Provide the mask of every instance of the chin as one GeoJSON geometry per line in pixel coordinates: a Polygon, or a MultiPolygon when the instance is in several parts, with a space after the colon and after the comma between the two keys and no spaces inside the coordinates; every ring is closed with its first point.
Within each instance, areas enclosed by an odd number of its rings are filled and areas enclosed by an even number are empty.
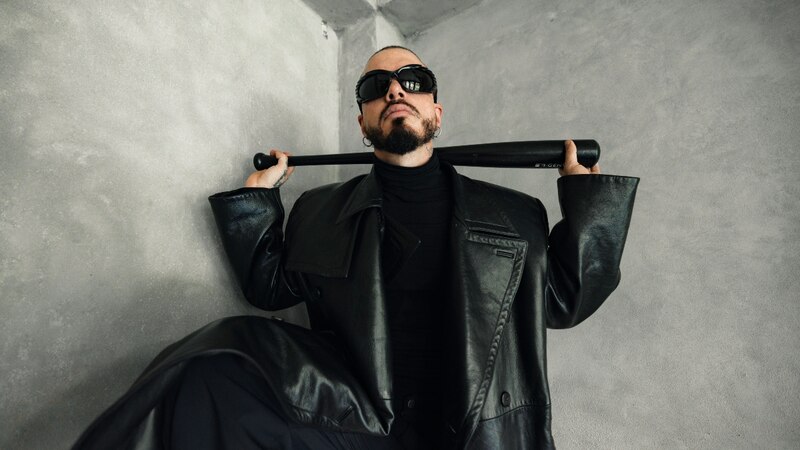
{"type": "Polygon", "coordinates": [[[397,117],[391,120],[390,122],[389,133],[393,129],[403,127],[412,132],[418,131],[405,120],[409,117],[404,116],[400,116],[402,117],[397,117]]]}

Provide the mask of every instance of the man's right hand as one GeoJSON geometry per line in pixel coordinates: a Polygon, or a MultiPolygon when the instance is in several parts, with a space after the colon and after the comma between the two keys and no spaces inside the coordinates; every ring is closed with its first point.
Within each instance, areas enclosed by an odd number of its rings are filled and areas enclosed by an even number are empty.
{"type": "Polygon", "coordinates": [[[578,162],[577,153],[577,148],[573,140],[569,139],[565,141],[565,160],[563,166],[559,170],[559,174],[562,176],[573,175],[596,174],[600,174],[600,169],[599,164],[596,164],[590,168],[586,168],[578,162]]]}
{"type": "Polygon", "coordinates": [[[272,148],[268,154],[278,159],[278,163],[270,168],[254,172],[247,179],[245,183],[245,187],[277,188],[286,182],[294,170],[294,167],[288,167],[288,160],[289,152],[283,152],[272,148]]]}

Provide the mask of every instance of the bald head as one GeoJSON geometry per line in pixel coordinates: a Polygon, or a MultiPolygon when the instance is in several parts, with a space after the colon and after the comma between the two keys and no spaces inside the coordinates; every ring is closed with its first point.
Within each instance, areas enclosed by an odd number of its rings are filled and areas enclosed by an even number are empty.
{"type": "Polygon", "coordinates": [[[409,49],[399,46],[388,46],[376,51],[368,60],[362,72],[362,75],[367,72],[380,69],[392,71],[400,67],[411,64],[417,64],[424,65],[418,55],[409,49]]]}

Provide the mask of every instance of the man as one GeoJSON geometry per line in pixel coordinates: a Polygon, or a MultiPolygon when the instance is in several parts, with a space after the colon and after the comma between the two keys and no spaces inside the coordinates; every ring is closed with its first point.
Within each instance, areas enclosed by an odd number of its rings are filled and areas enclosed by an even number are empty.
{"type": "Polygon", "coordinates": [[[163,351],[132,389],[120,404],[144,397],[152,399],[139,409],[153,408],[146,419],[119,419],[117,404],[106,415],[105,426],[135,423],[148,442],[168,442],[172,448],[231,448],[512,449],[553,448],[545,348],[546,328],[572,327],[593,313],[618,285],[620,263],[638,178],[600,175],[599,167],[585,168],[577,163],[575,145],[567,140],[565,161],[558,184],[564,218],[551,232],[540,201],[518,192],[463,177],[436,157],[432,141],[443,120],[435,76],[410,49],[392,46],[380,50],[371,56],[357,85],[358,119],[365,142],[374,146],[377,161],[371,173],[346,182],[313,189],[298,199],[282,234],[283,213],[278,190],[291,176],[285,151],[271,150],[279,164],[249,176],[244,188],[209,197],[225,248],[248,302],[271,311],[306,301],[312,331],[270,320],[231,318],[210,325],[163,351]]]}

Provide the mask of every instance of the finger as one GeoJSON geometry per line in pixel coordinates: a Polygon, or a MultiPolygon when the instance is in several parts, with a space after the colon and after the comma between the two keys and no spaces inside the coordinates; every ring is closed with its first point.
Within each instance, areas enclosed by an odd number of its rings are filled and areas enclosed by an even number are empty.
{"type": "Polygon", "coordinates": [[[278,162],[275,167],[277,173],[280,174],[277,182],[283,182],[290,169],[288,165],[288,156],[281,154],[278,158],[278,162]]]}
{"type": "MultiPolygon", "coordinates": [[[[289,166],[287,171],[286,173],[286,177],[287,179],[289,175],[291,175],[294,170],[294,168],[293,166],[289,166]]],[[[291,153],[287,151],[282,153],[285,155],[286,155],[287,158],[293,155],[291,153]]],[[[288,160],[287,163],[288,165],[288,160]]]]}
{"type": "Polygon", "coordinates": [[[563,166],[559,170],[559,174],[563,176],[567,174],[571,171],[572,167],[578,164],[577,157],[577,150],[574,143],[570,138],[564,142],[565,153],[563,166]]]}
{"type": "Polygon", "coordinates": [[[276,159],[276,161],[275,166],[279,166],[281,163],[281,159],[285,159],[286,153],[278,149],[269,149],[269,155],[272,157],[276,159]]]}
{"type": "MultiPolygon", "coordinates": [[[[291,152],[278,150],[279,149],[271,149],[270,151],[270,155],[278,160],[285,156],[287,158],[291,156],[291,152]]],[[[288,166],[288,161],[287,164],[288,166]]]]}
{"type": "Polygon", "coordinates": [[[600,174],[600,168],[599,164],[595,164],[595,165],[591,167],[591,173],[594,174],[600,174]]]}
{"type": "Polygon", "coordinates": [[[284,153],[280,151],[276,152],[275,156],[278,160],[277,165],[282,167],[284,168],[288,167],[288,156],[284,153]]]}
{"type": "Polygon", "coordinates": [[[274,168],[272,179],[275,181],[272,183],[272,187],[275,188],[280,187],[288,178],[291,169],[288,165],[288,156],[284,153],[279,151],[274,155],[278,158],[278,162],[274,168]],[[277,179],[274,178],[277,176],[277,179]]]}
{"type": "Polygon", "coordinates": [[[289,153],[278,149],[270,149],[269,155],[279,160],[283,157],[286,156],[288,157],[289,153]]]}
{"type": "Polygon", "coordinates": [[[565,158],[564,167],[570,167],[578,164],[577,155],[577,149],[575,144],[571,139],[565,140],[565,158]]]}

